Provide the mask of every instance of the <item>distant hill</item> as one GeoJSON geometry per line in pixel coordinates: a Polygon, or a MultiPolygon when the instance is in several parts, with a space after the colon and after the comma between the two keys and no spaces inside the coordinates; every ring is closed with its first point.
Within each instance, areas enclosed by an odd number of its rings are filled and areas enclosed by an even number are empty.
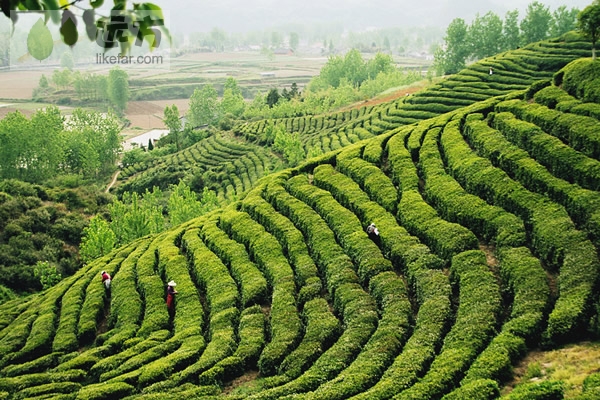
{"type": "MultiPolygon", "coordinates": [[[[239,201],[158,235],[142,238],[91,263],[46,292],[0,305],[0,394],[5,398],[101,399],[226,398],[239,399],[426,399],[492,399],[500,397],[499,387],[511,376],[511,368],[530,348],[598,338],[598,248],[600,237],[600,105],[596,63],[586,58],[590,45],[568,35],[564,40],[546,41],[478,62],[433,89],[386,104],[320,117],[311,116],[277,121],[301,133],[306,148],[319,145],[326,153],[295,168],[260,177],[252,142],[261,131],[264,121],[241,126],[238,133],[249,141],[237,150],[215,137],[213,147],[222,146],[221,162],[228,174],[239,174],[231,165],[247,156],[257,172],[241,187],[239,201]],[[167,281],[177,282],[174,313],[170,313],[165,303],[167,281]],[[108,294],[99,276],[104,269],[114,277],[108,294]],[[372,238],[364,231],[373,222],[381,234],[372,238]]],[[[508,398],[560,398],[564,389],[558,382],[532,382],[516,388],[508,398]]],[[[592,392],[598,376],[592,374],[585,390],[592,392]]],[[[197,153],[212,159],[213,150],[197,153]]]]}

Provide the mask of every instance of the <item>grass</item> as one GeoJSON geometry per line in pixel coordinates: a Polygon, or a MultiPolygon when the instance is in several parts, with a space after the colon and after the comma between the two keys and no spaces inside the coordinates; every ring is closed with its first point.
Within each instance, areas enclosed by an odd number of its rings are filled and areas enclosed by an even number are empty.
{"type": "Polygon", "coordinates": [[[534,380],[560,380],[564,382],[565,388],[565,399],[573,399],[581,394],[583,381],[589,375],[600,370],[600,342],[584,342],[576,344],[568,345],[559,349],[548,351],[534,350],[514,368],[514,380],[503,389],[502,393],[506,394],[519,384],[534,380]]]}

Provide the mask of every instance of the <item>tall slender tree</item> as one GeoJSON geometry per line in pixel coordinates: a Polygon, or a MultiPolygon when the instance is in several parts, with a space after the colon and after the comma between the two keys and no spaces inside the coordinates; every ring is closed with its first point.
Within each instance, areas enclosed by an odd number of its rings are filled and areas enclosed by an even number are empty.
{"type": "Polygon", "coordinates": [[[553,22],[550,29],[550,35],[553,37],[558,37],[565,33],[570,31],[576,29],[577,23],[577,16],[580,11],[579,9],[575,8],[568,9],[564,4],[556,9],[553,13],[553,22]]]}
{"type": "Polygon", "coordinates": [[[596,43],[600,34],[600,0],[596,0],[593,4],[588,6],[577,15],[577,29],[586,37],[592,41],[592,59],[596,61],[596,43]]]}
{"type": "Polygon", "coordinates": [[[520,24],[521,36],[521,43],[524,45],[546,39],[548,36],[552,20],[552,16],[548,7],[538,1],[534,1],[528,5],[526,15],[520,24]]]}
{"type": "Polygon", "coordinates": [[[110,70],[108,78],[108,98],[118,114],[122,115],[125,112],[130,95],[128,77],[127,72],[118,67],[116,67],[110,70]]]}
{"type": "Polygon", "coordinates": [[[502,50],[513,50],[517,48],[520,44],[520,32],[518,20],[519,16],[518,14],[518,10],[515,9],[506,13],[503,26],[502,45],[502,50]]]}
{"type": "Polygon", "coordinates": [[[177,107],[174,103],[171,107],[166,106],[164,110],[164,118],[163,120],[165,124],[169,129],[169,134],[173,137],[177,150],[181,150],[181,136],[182,124],[180,119],[179,112],[177,107]]]}
{"type": "Polygon", "coordinates": [[[446,35],[444,39],[445,43],[445,49],[439,51],[435,56],[435,66],[438,72],[442,74],[451,74],[456,73],[465,67],[466,60],[470,53],[468,41],[468,26],[462,18],[455,18],[449,25],[446,31],[446,35]]]}
{"type": "Polygon", "coordinates": [[[195,89],[190,99],[190,103],[189,110],[187,115],[188,121],[194,128],[202,125],[214,125],[218,123],[221,112],[217,93],[215,89],[212,85],[208,84],[202,87],[202,89],[195,89]]]}

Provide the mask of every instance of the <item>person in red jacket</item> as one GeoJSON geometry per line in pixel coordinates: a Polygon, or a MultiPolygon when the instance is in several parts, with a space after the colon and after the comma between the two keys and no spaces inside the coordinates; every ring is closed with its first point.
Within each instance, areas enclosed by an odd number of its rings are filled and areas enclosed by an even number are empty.
{"type": "Polygon", "coordinates": [[[102,278],[102,282],[105,286],[106,290],[110,290],[111,281],[111,277],[106,271],[102,271],[101,274],[102,278]]]}
{"type": "Polygon", "coordinates": [[[174,281],[170,281],[167,285],[167,296],[166,301],[167,307],[170,313],[173,313],[174,310],[175,296],[178,292],[175,289],[176,284],[174,281]]]}

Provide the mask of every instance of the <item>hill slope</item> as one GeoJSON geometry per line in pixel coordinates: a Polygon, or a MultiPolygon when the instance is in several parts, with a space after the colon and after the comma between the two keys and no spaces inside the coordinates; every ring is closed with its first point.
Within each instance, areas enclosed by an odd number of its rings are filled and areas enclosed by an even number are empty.
{"type": "MultiPolygon", "coordinates": [[[[143,238],[96,261],[51,289],[28,299],[8,302],[0,307],[0,390],[6,398],[104,399],[129,397],[138,399],[221,397],[244,399],[310,398],[487,399],[499,397],[499,385],[510,376],[511,366],[534,344],[552,345],[585,338],[597,328],[598,241],[600,237],[600,150],[597,85],[585,85],[595,65],[583,59],[566,67],[549,80],[406,126],[402,126],[311,160],[300,167],[266,176],[239,202],[156,236],[143,238]],[[176,311],[170,316],[165,303],[165,284],[171,280],[177,281],[176,311]],[[111,293],[106,293],[99,277],[102,269],[114,276],[111,293]],[[380,238],[372,241],[364,230],[373,221],[379,228],[380,238]]],[[[560,393],[560,386],[549,384],[534,390],[560,393]]]]}
{"type": "MultiPolygon", "coordinates": [[[[551,78],[552,74],[571,61],[590,55],[590,43],[573,34],[567,34],[560,38],[531,44],[521,49],[502,53],[473,64],[464,70],[423,91],[382,104],[366,106],[324,115],[308,115],[291,118],[274,119],[274,125],[283,125],[288,133],[299,132],[306,154],[336,150],[358,141],[373,137],[392,129],[417,122],[496,96],[524,89],[537,80],[551,78]],[[495,72],[491,77],[488,72],[491,66],[495,72]]],[[[278,158],[269,155],[259,143],[264,143],[264,133],[270,121],[261,120],[238,125],[233,131],[246,142],[242,144],[221,138],[206,139],[191,148],[169,156],[155,163],[143,163],[127,169],[119,178],[119,190],[135,190],[142,193],[160,181],[165,185],[178,182],[180,177],[202,176],[205,184],[223,199],[240,198],[262,175],[262,171],[273,171],[279,168],[278,158]],[[235,166],[228,157],[239,157],[235,166]]]]}

